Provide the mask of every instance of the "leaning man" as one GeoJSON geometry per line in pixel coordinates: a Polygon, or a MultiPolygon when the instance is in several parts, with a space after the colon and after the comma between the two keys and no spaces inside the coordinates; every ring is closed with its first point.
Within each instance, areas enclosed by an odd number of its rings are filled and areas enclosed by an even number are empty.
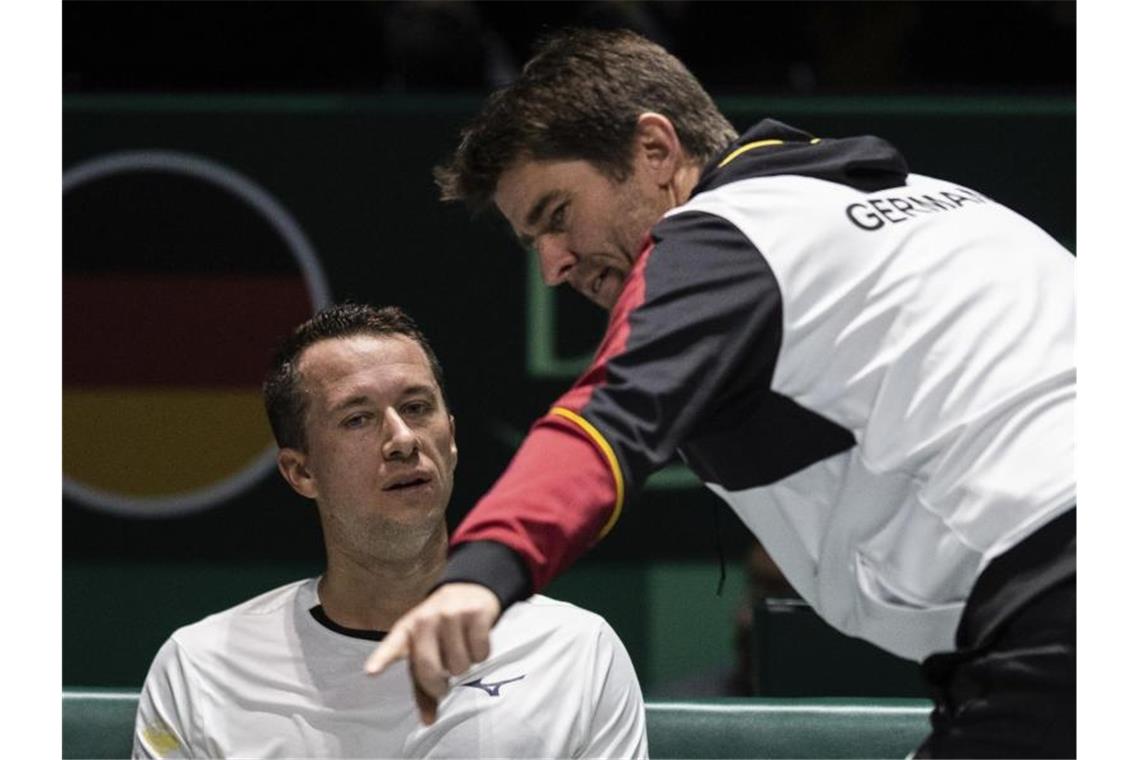
{"type": "Polygon", "coordinates": [[[1073,256],[1035,224],[975,190],[912,172],[899,151],[879,137],[821,138],[767,118],[739,136],[692,74],[663,48],[630,32],[576,30],[551,37],[510,86],[493,94],[460,141],[454,160],[437,172],[445,197],[496,208],[535,256],[547,285],[568,284],[611,314],[592,364],[530,431],[506,472],[458,526],[445,584],[395,626],[368,664],[372,673],[407,655],[421,690],[442,698],[454,673],[424,664],[462,658],[453,646],[482,639],[487,630],[473,625],[461,638],[444,621],[486,619],[544,586],[612,528],[630,497],[676,454],[738,514],[807,602],[840,631],[922,664],[936,707],[919,757],[1072,757],[1076,751],[1076,485],[1074,468],[1075,316],[1073,256]]]}
{"type": "Polygon", "coordinates": [[[448,540],[445,519],[457,458],[454,421],[445,402],[440,364],[415,323],[399,309],[347,304],[327,308],[300,326],[280,347],[264,387],[265,404],[277,443],[279,471],[295,491],[317,503],[328,561],[322,576],[293,582],[174,632],[157,654],[140,697],[133,753],[134,757],[647,757],[643,699],[628,654],[610,627],[598,615],[536,595],[505,612],[491,636],[489,657],[478,664],[446,663],[460,672],[437,723],[423,727],[407,694],[408,678],[397,669],[376,681],[364,675],[360,665],[391,625],[436,585],[446,561],[448,540]]]}

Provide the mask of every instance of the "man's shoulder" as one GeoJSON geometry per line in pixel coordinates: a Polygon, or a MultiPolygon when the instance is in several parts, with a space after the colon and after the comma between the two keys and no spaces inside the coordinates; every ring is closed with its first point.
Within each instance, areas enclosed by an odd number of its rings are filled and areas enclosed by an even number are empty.
{"type": "Polygon", "coordinates": [[[500,625],[527,630],[540,631],[557,629],[571,635],[593,635],[601,629],[609,629],[608,625],[602,616],[568,602],[558,600],[542,595],[536,594],[512,605],[502,617],[500,625]]]}
{"type": "Polygon", "coordinates": [[[228,640],[222,633],[240,629],[266,627],[270,629],[281,614],[289,614],[298,595],[311,591],[316,579],[310,578],[292,582],[267,591],[231,607],[209,615],[200,620],[177,629],[170,637],[179,647],[192,653],[215,649],[228,640]]]}
{"type": "MultiPolygon", "coordinates": [[[[575,701],[567,696],[569,690],[584,690],[591,693],[603,688],[614,669],[629,673],[632,681],[636,683],[627,651],[617,634],[602,616],[568,603],[537,595],[511,605],[492,631],[492,656],[474,671],[475,675],[485,675],[492,681],[526,674],[528,690],[538,694],[548,693],[552,699],[575,701]]],[[[624,676],[617,679],[624,683],[624,676]]]]}

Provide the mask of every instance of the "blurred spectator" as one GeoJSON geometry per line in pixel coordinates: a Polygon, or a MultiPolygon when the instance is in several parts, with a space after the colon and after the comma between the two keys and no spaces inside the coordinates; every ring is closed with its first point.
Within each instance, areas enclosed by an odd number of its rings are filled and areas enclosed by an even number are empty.
{"type": "Polygon", "coordinates": [[[384,58],[383,86],[386,91],[420,90],[479,90],[489,83],[513,74],[513,64],[498,35],[485,25],[475,3],[440,0],[423,0],[415,2],[393,2],[385,4],[382,39],[384,58]]]}

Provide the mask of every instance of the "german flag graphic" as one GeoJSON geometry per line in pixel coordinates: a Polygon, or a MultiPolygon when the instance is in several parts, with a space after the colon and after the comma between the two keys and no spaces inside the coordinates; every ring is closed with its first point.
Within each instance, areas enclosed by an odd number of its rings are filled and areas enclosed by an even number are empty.
{"type": "Polygon", "coordinates": [[[275,344],[328,300],[317,257],[284,207],[249,179],[204,158],[151,152],[120,155],[83,165],[64,182],[63,383],[63,457],[65,494],[89,506],[142,517],[167,517],[212,506],[264,476],[272,467],[274,449],[259,390],[275,344]]]}

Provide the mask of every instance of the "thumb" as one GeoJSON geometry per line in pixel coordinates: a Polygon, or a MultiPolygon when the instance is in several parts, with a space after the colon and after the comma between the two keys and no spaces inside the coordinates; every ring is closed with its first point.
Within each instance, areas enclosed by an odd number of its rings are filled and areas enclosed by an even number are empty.
{"type": "Polygon", "coordinates": [[[434,723],[437,716],[438,700],[427,693],[413,677],[413,688],[415,700],[421,719],[423,725],[430,725],[434,723]]]}

